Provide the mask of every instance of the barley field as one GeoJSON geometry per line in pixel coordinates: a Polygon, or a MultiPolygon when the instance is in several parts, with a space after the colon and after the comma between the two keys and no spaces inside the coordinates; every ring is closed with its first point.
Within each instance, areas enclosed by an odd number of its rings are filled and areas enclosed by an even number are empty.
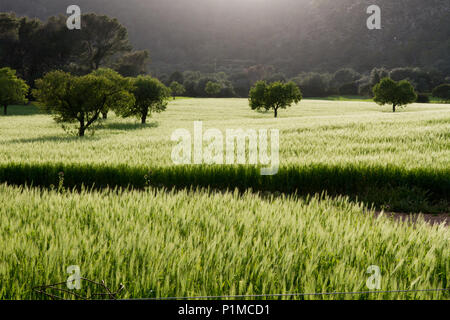
{"type": "MultiPolygon", "coordinates": [[[[450,255],[449,248],[450,233],[445,225],[429,225],[421,217],[417,223],[401,222],[375,213],[381,211],[430,214],[449,212],[450,176],[450,104],[414,104],[395,114],[371,102],[306,100],[282,112],[277,120],[271,113],[251,112],[246,99],[178,99],[170,103],[167,112],[153,115],[151,122],[144,127],[134,120],[124,120],[112,114],[89,136],[82,139],[69,135],[47,115],[40,113],[34,106],[15,106],[10,108],[11,115],[0,119],[0,299],[48,299],[32,289],[37,286],[65,281],[67,265],[80,265],[83,277],[104,281],[113,289],[126,285],[119,298],[142,298],[366,291],[367,267],[378,265],[382,273],[382,291],[448,288],[450,255]],[[175,129],[184,128],[192,132],[194,121],[203,121],[204,129],[280,129],[280,172],[275,176],[261,177],[256,166],[175,166],[170,156],[175,143],[170,138],[175,129]]],[[[299,299],[450,299],[449,292],[390,293],[295,297],[299,299]]],[[[92,294],[92,288],[88,286],[82,289],[92,294]]]]}

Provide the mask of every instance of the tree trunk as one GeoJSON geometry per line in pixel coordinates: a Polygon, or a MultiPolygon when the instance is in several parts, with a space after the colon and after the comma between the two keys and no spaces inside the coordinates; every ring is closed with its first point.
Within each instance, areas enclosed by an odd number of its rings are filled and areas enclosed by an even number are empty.
{"type": "Polygon", "coordinates": [[[4,115],[7,115],[7,105],[4,105],[4,115]]]}
{"type": "Polygon", "coordinates": [[[141,118],[141,122],[142,124],[146,124],[147,114],[143,114],[141,118]]]}
{"type": "Polygon", "coordinates": [[[102,117],[105,121],[108,117],[108,112],[102,112],[102,117]]]}
{"type": "Polygon", "coordinates": [[[86,128],[85,125],[84,119],[82,120],[80,120],[80,121],[79,134],[78,132],[79,137],[84,137],[86,128]]]}
{"type": "Polygon", "coordinates": [[[274,115],[275,118],[279,117],[278,116],[278,108],[273,109],[275,110],[274,115]]]}
{"type": "Polygon", "coordinates": [[[396,110],[396,105],[393,105],[393,111],[395,114],[396,110]]]}

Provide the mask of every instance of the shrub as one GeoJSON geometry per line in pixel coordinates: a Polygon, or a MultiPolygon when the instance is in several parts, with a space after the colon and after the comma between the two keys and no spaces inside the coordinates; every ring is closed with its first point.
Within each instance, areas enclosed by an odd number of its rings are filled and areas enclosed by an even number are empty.
{"type": "Polygon", "coordinates": [[[423,93],[419,93],[417,98],[416,102],[421,103],[430,103],[430,99],[429,94],[423,93]]]}
{"type": "Polygon", "coordinates": [[[450,100],[450,84],[442,84],[434,89],[432,93],[433,96],[439,98],[444,101],[449,102],[450,100]]]}

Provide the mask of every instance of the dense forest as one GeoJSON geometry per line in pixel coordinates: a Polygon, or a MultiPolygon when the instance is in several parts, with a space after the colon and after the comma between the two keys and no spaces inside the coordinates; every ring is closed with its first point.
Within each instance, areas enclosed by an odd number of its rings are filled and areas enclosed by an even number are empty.
{"type": "MultiPolygon", "coordinates": [[[[350,67],[360,72],[368,72],[375,67],[393,68],[409,66],[440,70],[445,76],[450,74],[450,4],[447,0],[279,0],[172,0],[168,1],[152,0],[78,0],[77,4],[82,8],[83,13],[94,12],[115,17],[127,27],[131,42],[136,49],[146,49],[150,51],[152,73],[159,74],[176,71],[197,70],[207,73],[223,71],[229,74],[254,65],[268,65],[290,77],[309,71],[332,72],[344,67],[350,67]],[[382,10],[382,30],[368,30],[366,26],[367,15],[366,10],[370,4],[378,4],[382,10]]],[[[53,15],[64,14],[68,5],[73,4],[71,0],[1,0],[0,11],[13,11],[18,15],[37,17],[44,20],[53,15]]]]}

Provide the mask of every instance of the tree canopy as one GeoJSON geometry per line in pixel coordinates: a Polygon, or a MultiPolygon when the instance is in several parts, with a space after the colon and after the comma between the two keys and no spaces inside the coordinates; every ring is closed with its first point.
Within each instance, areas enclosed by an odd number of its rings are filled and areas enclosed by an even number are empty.
{"type": "Polygon", "coordinates": [[[172,95],[175,101],[175,97],[184,94],[186,90],[185,90],[184,86],[176,81],[173,81],[170,85],[170,90],[171,88],[172,95]]]}
{"type": "Polygon", "coordinates": [[[36,81],[36,88],[33,93],[44,110],[54,115],[55,121],[59,123],[78,123],[78,136],[83,137],[87,129],[99,119],[101,113],[110,105],[115,101],[120,101],[121,106],[124,107],[134,104],[134,99],[130,93],[125,88],[119,89],[114,81],[107,78],[106,76],[91,74],[83,76],[75,76],[62,71],[54,71],[45,75],[43,78],[36,81]]]}
{"type": "Polygon", "coordinates": [[[206,84],[205,88],[205,92],[210,96],[215,96],[219,94],[222,88],[222,87],[220,84],[220,83],[213,81],[208,81],[206,84]]]}
{"type": "Polygon", "coordinates": [[[274,110],[274,115],[277,119],[279,109],[285,109],[294,103],[296,104],[300,102],[302,98],[301,92],[297,85],[293,82],[284,83],[280,82],[276,82],[268,84],[264,81],[258,81],[250,91],[249,101],[252,109],[257,110],[263,109],[267,110],[274,110]]]}
{"type": "Polygon", "coordinates": [[[389,78],[383,78],[379,83],[375,85],[373,89],[374,99],[375,102],[381,105],[389,104],[393,105],[393,112],[396,112],[396,107],[401,106],[405,106],[416,101],[417,99],[417,95],[414,90],[413,86],[406,80],[404,80],[397,82],[389,78]]]}
{"type": "Polygon", "coordinates": [[[16,104],[20,104],[27,103],[26,95],[27,95],[29,88],[25,81],[21,79],[16,76],[16,71],[9,68],[0,68],[0,106],[3,106],[4,110],[4,115],[7,115],[7,109],[8,105],[16,104]]]}
{"type": "Polygon", "coordinates": [[[159,113],[165,111],[169,100],[171,96],[171,90],[168,88],[157,79],[147,76],[139,76],[133,80],[133,92],[136,102],[118,111],[119,114],[124,117],[136,116],[140,118],[142,124],[145,124],[148,116],[155,112],[159,113]]]}

